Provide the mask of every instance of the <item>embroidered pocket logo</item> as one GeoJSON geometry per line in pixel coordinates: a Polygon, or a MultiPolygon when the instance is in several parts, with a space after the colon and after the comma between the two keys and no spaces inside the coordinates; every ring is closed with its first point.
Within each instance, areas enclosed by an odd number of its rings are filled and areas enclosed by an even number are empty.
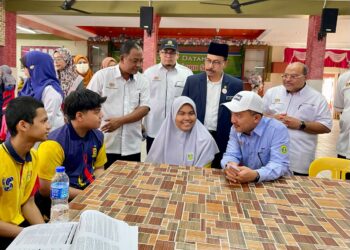
{"type": "Polygon", "coordinates": [[[14,178],[12,176],[8,178],[3,178],[2,180],[3,190],[6,191],[11,191],[13,188],[13,182],[14,178]]]}

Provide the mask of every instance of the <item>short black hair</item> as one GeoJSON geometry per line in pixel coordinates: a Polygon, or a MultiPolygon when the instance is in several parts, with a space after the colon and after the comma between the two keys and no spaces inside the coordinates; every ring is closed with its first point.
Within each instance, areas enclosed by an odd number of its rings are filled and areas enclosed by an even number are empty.
{"type": "Polygon", "coordinates": [[[37,115],[37,109],[40,108],[44,108],[44,104],[40,101],[39,101],[32,97],[28,96],[21,96],[11,100],[8,104],[5,112],[6,122],[7,127],[9,132],[10,132],[11,136],[16,136],[18,132],[16,128],[17,124],[22,120],[23,120],[31,124],[33,124],[33,120],[37,115]]]}
{"type": "Polygon", "coordinates": [[[134,49],[140,50],[142,49],[141,47],[136,41],[132,40],[127,40],[126,42],[122,44],[120,49],[120,53],[121,57],[123,55],[129,55],[131,50],[134,49]]]}
{"type": "Polygon", "coordinates": [[[107,97],[101,97],[99,94],[88,89],[82,89],[71,92],[65,99],[64,102],[64,112],[68,119],[73,121],[76,117],[76,113],[79,112],[83,112],[91,110],[98,108],[100,108],[102,103],[106,101],[107,97]]]}

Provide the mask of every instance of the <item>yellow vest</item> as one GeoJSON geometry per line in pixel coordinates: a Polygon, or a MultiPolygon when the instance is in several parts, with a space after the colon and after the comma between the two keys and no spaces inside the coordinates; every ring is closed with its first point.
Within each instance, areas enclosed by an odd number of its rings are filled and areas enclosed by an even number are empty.
{"type": "Polygon", "coordinates": [[[21,206],[28,200],[36,183],[37,175],[37,167],[36,169],[37,156],[36,152],[33,148],[27,155],[25,160],[23,160],[17,155],[9,141],[7,141],[0,145],[0,220],[18,225],[22,223],[25,219],[22,214],[21,206]]]}

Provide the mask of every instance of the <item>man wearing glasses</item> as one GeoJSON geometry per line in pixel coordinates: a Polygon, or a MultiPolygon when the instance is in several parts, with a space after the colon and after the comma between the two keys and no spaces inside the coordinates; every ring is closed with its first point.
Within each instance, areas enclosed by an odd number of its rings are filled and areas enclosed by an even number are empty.
{"type": "Polygon", "coordinates": [[[216,154],[211,166],[215,168],[221,168],[220,163],[222,156],[225,151],[229,137],[230,129],[231,125],[230,120],[230,111],[220,104],[231,100],[234,95],[243,89],[242,81],[223,72],[227,64],[227,60],[229,48],[227,44],[220,44],[212,42],[210,43],[207,56],[204,62],[205,72],[188,77],[182,95],[190,97],[195,102],[197,109],[197,117],[209,131],[215,140],[219,148],[220,152],[216,154]]]}
{"type": "Polygon", "coordinates": [[[150,83],[150,111],[144,120],[144,124],[147,134],[146,143],[148,152],[160,128],[162,123],[167,115],[171,112],[172,103],[175,97],[181,96],[187,77],[193,74],[190,69],[177,63],[177,60],[179,56],[177,42],[173,39],[163,39],[161,43],[159,54],[160,58],[160,63],[153,66],[145,70],[144,74],[150,83]]]}
{"type": "Polygon", "coordinates": [[[271,118],[263,117],[263,100],[259,95],[251,91],[241,91],[233,97],[232,101],[223,104],[231,111],[231,118],[232,126],[226,151],[221,162],[221,166],[226,170],[224,172],[227,179],[235,183],[260,182],[274,180],[284,175],[290,175],[288,154],[289,142],[289,137],[287,128],[280,122],[271,118]]]}
{"type": "Polygon", "coordinates": [[[306,84],[306,78],[308,71],[307,67],[302,63],[296,62],[288,65],[282,77],[283,85],[271,88],[266,93],[264,97],[264,112],[268,115],[284,123],[289,130],[290,140],[290,160],[291,164],[290,168],[295,175],[301,175],[308,176],[309,167],[310,163],[314,160],[317,143],[317,134],[330,133],[332,126],[332,117],[326,99],[317,91],[306,84]]]}

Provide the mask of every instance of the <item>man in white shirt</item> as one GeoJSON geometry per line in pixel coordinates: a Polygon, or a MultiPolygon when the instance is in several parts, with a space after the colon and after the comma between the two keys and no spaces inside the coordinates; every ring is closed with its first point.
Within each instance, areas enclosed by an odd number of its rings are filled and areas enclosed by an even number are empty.
{"type": "MultiPolygon", "coordinates": [[[[344,73],[339,77],[337,87],[335,93],[334,103],[334,107],[336,111],[341,112],[340,121],[339,120],[340,131],[337,143],[337,150],[338,158],[343,158],[350,159],[350,70],[344,73]]],[[[350,66],[350,61],[348,65],[350,69],[350,66]]]]}
{"type": "Polygon", "coordinates": [[[317,91],[306,84],[306,78],[308,71],[307,67],[302,63],[296,62],[288,65],[282,77],[283,85],[271,88],[266,93],[263,98],[264,102],[264,112],[268,115],[273,117],[281,121],[287,126],[290,137],[290,146],[289,150],[290,162],[290,169],[296,175],[303,175],[307,177],[310,163],[314,160],[317,143],[317,134],[330,133],[332,126],[332,117],[326,99],[317,91]]]}
{"type": "Polygon", "coordinates": [[[177,60],[179,56],[177,40],[171,39],[163,39],[161,43],[159,54],[160,58],[160,63],[153,66],[147,69],[144,74],[150,83],[150,104],[151,110],[145,118],[144,123],[147,134],[147,152],[148,152],[158,131],[160,130],[161,125],[165,118],[171,111],[172,103],[175,97],[181,96],[185,82],[188,76],[193,74],[190,69],[177,63],[177,60]]]}
{"type": "Polygon", "coordinates": [[[104,132],[107,156],[108,162],[104,165],[107,169],[113,162],[117,160],[140,161],[141,155],[141,143],[142,139],[141,128],[141,119],[148,114],[150,108],[149,101],[149,81],[138,71],[142,68],[143,56],[142,48],[135,41],[127,41],[120,47],[120,63],[115,66],[103,69],[95,73],[87,88],[96,92],[102,96],[106,96],[107,100],[102,106],[102,111],[104,115],[104,120],[101,125],[100,129],[104,132]]]}

